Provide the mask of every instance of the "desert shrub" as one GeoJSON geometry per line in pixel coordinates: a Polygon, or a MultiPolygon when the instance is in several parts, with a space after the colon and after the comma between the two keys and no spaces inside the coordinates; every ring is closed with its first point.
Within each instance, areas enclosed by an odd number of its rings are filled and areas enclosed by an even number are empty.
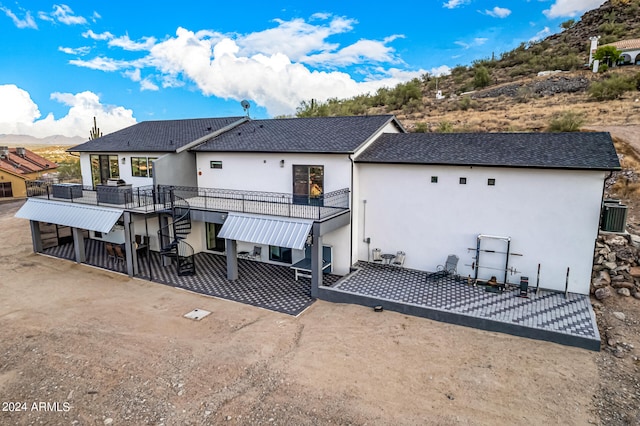
{"type": "Polygon", "coordinates": [[[588,92],[592,99],[597,101],[612,100],[617,99],[623,95],[626,91],[630,91],[634,89],[634,83],[632,78],[626,78],[619,75],[612,75],[611,77],[591,83],[588,89],[588,92]]]}
{"type": "Polygon", "coordinates": [[[519,103],[526,103],[533,99],[535,95],[535,94],[530,87],[524,86],[522,86],[518,88],[517,93],[514,99],[519,103]]]}
{"type": "Polygon", "coordinates": [[[598,72],[600,73],[604,73],[608,71],[609,69],[609,68],[608,64],[604,63],[598,66],[598,72]]]}
{"type": "Polygon", "coordinates": [[[453,125],[451,122],[447,121],[441,121],[443,122],[439,122],[437,127],[436,132],[441,133],[452,133],[454,130],[453,125]]]}
{"type": "Polygon", "coordinates": [[[553,118],[549,124],[547,131],[552,132],[575,132],[580,130],[580,128],[584,123],[584,118],[583,114],[578,113],[571,111],[566,111],[561,114],[553,118]]]}
{"type": "Polygon", "coordinates": [[[416,123],[414,131],[417,133],[424,133],[428,132],[428,127],[427,123],[421,122],[417,122],[419,123],[416,123]]]}
{"type": "Polygon", "coordinates": [[[472,100],[470,96],[462,96],[457,102],[457,108],[461,110],[466,111],[470,109],[471,108],[476,109],[478,105],[477,101],[473,100],[472,100]]]}
{"type": "Polygon", "coordinates": [[[473,84],[475,88],[483,88],[489,85],[491,81],[491,77],[487,68],[483,66],[479,66],[476,70],[474,75],[473,84]]]}

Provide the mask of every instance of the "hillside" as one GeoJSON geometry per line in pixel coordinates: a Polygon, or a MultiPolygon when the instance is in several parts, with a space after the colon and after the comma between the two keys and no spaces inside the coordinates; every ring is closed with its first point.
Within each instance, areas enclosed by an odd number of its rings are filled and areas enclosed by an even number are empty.
{"type": "Polygon", "coordinates": [[[618,124],[640,124],[640,93],[633,86],[640,87],[640,66],[613,67],[607,72],[595,74],[585,68],[589,55],[590,37],[600,35],[600,45],[624,39],[640,38],[640,0],[609,0],[599,8],[585,13],[579,21],[568,20],[562,24],[563,31],[538,42],[523,43],[512,51],[503,53],[498,57],[479,60],[468,66],[460,65],[453,68],[450,75],[437,78],[429,75],[391,88],[379,89],[376,93],[348,99],[331,99],[324,103],[314,101],[304,102],[298,109],[297,116],[350,115],[394,113],[410,131],[538,131],[547,128],[551,120],[568,111],[575,113],[587,125],[618,124]],[[632,88],[624,93],[619,99],[596,101],[588,89],[594,84],[605,83],[617,77],[628,80],[632,88]],[[564,72],[539,77],[539,73],[557,70],[564,72]],[[437,90],[442,91],[443,99],[436,99],[437,90]]]}

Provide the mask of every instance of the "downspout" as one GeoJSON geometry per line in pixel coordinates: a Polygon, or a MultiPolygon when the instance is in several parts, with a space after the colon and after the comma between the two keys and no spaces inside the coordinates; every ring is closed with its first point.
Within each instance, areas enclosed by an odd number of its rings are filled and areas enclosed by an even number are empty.
{"type": "Polygon", "coordinates": [[[353,265],[353,226],[354,220],[353,222],[354,191],[354,161],[352,155],[354,155],[350,153],[348,157],[351,163],[351,174],[350,178],[351,182],[350,181],[351,192],[350,190],[351,196],[350,221],[351,225],[350,240],[350,265],[353,265]]]}

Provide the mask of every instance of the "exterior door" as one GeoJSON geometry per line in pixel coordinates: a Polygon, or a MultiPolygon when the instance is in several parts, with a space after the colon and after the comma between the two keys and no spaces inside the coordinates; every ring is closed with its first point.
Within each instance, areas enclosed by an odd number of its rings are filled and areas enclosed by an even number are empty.
{"type": "Polygon", "coordinates": [[[298,165],[293,165],[293,202],[296,204],[302,204],[323,205],[324,183],[324,166],[298,165]]]}
{"type": "Polygon", "coordinates": [[[91,155],[90,157],[92,173],[92,181],[94,189],[96,185],[106,185],[109,178],[119,178],[119,170],[118,155],[91,155]]]}
{"type": "Polygon", "coordinates": [[[226,247],[224,238],[219,238],[218,235],[222,227],[222,224],[212,223],[206,223],[207,250],[219,252],[224,252],[226,247]]]}

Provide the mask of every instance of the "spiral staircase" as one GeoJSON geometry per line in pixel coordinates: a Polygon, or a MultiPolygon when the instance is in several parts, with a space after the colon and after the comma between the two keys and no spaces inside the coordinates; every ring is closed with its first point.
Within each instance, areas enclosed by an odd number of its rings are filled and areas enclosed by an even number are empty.
{"type": "Polygon", "coordinates": [[[163,192],[165,203],[165,212],[171,215],[172,220],[158,231],[159,240],[161,243],[161,255],[174,259],[175,261],[178,276],[190,276],[195,275],[196,271],[194,253],[194,248],[185,241],[187,235],[190,234],[192,228],[191,217],[191,210],[187,201],[180,197],[176,196],[173,189],[168,189],[163,192]]]}

